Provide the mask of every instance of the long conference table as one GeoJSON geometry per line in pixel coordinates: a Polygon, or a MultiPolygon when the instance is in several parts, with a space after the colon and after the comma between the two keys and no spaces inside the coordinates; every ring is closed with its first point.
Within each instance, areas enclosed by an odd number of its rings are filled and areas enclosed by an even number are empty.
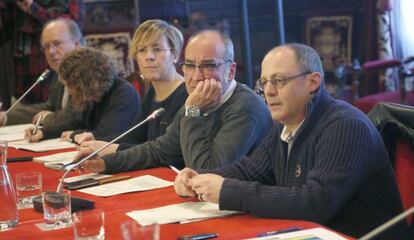
{"type": "MultiPolygon", "coordinates": [[[[219,239],[242,239],[255,237],[259,233],[297,226],[305,229],[322,226],[312,222],[281,219],[271,219],[257,218],[248,214],[218,218],[184,224],[164,224],[160,226],[160,239],[176,239],[181,236],[186,235],[205,233],[219,233],[219,239]]],[[[147,191],[122,194],[109,197],[99,197],[76,191],[71,191],[71,195],[94,201],[96,209],[102,209],[105,213],[105,239],[122,239],[120,224],[125,221],[134,221],[124,213],[134,210],[141,210],[190,201],[196,201],[196,199],[182,198],[176,195],[172,186],[169,187],[147,191]]],[[[37,228],[35,224],[44,222],[42,213],[38,213],[32,208],[19,210],[19,223],[16,228],[6,231],[0,232],[0,239],[73,239],[73,229],[69,228],[47,231],[43,231],[37,228]]],[[[63,172],[47,168],[41,164],[30,161],[26,162],[16,162],[8,163],[8,168],[14,182],[15,180],[15,175],[22,172],[33,171],[42,173],[43,191],[51,190],[55,192],[59,180],[63,172]]],[[[133,177],[144,175],[152,175],[170,181],[174,180],[176,173],[168,168],[162,167],[154,169],[141,170],[117,174],[115,175],[129,175],[133,177]]],[[[41,156],[67,151],[75,149],[60,150],[38,153],[8,148],[8,157],[41,156]]],[[[69,174],[69,177],[79,175],[75,170],[69,174]]]]}

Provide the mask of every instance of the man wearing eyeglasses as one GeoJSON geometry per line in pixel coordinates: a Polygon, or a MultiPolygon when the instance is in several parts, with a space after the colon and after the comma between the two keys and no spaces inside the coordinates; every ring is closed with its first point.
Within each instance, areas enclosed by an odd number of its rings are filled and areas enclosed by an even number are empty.
{"type": "MultiPolygon", "coordinates": [[[[187,90],[189,94],[184,106],[177,114],[173,122],[167,129],[165,135],[159,137],[153,141],[149,141],[131,148],[86,161],[82,166],[93,172],[105,172],[110,173],[162,166],[173,165],[180,168],[184,165],[196,168],[213,168],[225,165],[240,159],[245,155],[250,153],[260,142],[262,138],[272,126],[272,121],[268,110],[263,100],[250,89],[234,80],[236,69],[234,61],[233,43],[228,37],[216,31],[209,30],[198,33],[190,38],[185,51],[185,59],[182,65],[187,90]]],[[[92,153],[91,149],[84,148],[75,159],[79,159],[92,153]]]]}
{"type": "Polygon", "coordinates": [[[61,60],[65,54],[78,48],[84,45],[82,34],[77,24],[72,20],[60,18],[49,22],[44,26],[41,37],[42,50],[44,53],[49,66],[54,71],[47,77],[52,80],[49,89],[49,96],[47,101],[42,103],[26,105],[22,104],[18,105],[7,114],[7,116],[2,117],[3,112],[0,112],[0,126],[27,123],[36,123],[40,119],[42,124],[52,125],[59,121],[73,116],[73,111],[71,108],[68,94],[66,93],[63,85],[58,79],[57,71],[60,65],[61,60]]]}
{"type": "MultiPolygon", "coordinates": [[[[179,196],[197,196],[201,200],[218,203],[221,210],[232,210],[248,212],[259,217],[307,220],[319,223],[354,237],[359,237],[401,212],[402,206],[392,169],[382,140],[372,123],[364,114],[347,103],[332,98],[325,89],[323,81],[324,74],[320,58],[314,49],[300,44],[287,44],[273,49],[265,57],[262,63],[261,83],[273,120],[278,121],[251,156],[229,165],[212,170],[195,170],[188,168],[181,171],[175,179],[175,190],[179,196]]],[[[405,222],[397,225],[382,235],[380,239],[407,239],[405,222]]]]}

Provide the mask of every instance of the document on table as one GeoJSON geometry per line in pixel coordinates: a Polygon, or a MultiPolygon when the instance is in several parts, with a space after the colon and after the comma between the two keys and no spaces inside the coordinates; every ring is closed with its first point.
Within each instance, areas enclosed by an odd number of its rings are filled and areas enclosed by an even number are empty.
{"type": "Polygon", "coordinates": [[[317,227],[319,228],[314,228],[303,230],[286,233],[277,234],[273,235],[266,236],[264,237],[252,238],[249,240],[268,240],[272,239],[283,240],[346,240],[346,238],[342,237],[338,234],[332,231],[323,228],[317,227]]]}
{"type": "Polygon", "coordinates": [[[92,178],[93,179],[97,180],[113,176],[113,175],[104,174],[96,173],[87,173],[89,174],[85,174],[72,177],[66,178],[64,179],[64,183],[69,183],[78,181],[92,178]]]}
{"type": "Polygon", "coordinates": [[[39,157],[34,157],[33,160],[34,162],[41,163],[50,163],[63,163],[63,164],[67,163],[72,162],[78,151],[72,151],[68,152],[60,153],[39,157]]]}
{"type": "Polygon", "coordinates": [[[83,189],[78,191],[98,196],[106,197],[124,193],[150,190],[174,185],[173,182],[168,181],[149,175],[145,175],[143,176],[137,177],[130,179],[102,185],[97,186],[83,189]]]}
{"type": "Polygon", "coordinates": [[[137,221],[140,225],[145,226],[150,225],[155,223],[162,224],[173,223],[178,222],[182,223],[197,220],[204,220],[212,218],[222,217],[230,215],[240,214],[240,212],[235,211],[219,210],[218,204],[216,204],[205,202],[187,202],[185,203],[175,204],[162,207],[145,210],[139,210],[128,212],[125,214],[137,221]]]}
{"type": "Polygon", "coordinates": [[[56,139],[43,140],[39,142],[32,143],[25,140],[22,141],[12,142],[8,145],[17,149],[23,149],[36,152],[41,152],[45,151],[56,150],[75,147],[75,144],[59,138],[54,138],[56,139]]]}
{"type": "Polygon", "coordinates": [[[23,140],[24,138],[24,130],[29,127],[34,125],[30,124],[20,124],[18,125],[14,125],[2,127],[0,127],[0,140],[12,141],[23,140]]]}

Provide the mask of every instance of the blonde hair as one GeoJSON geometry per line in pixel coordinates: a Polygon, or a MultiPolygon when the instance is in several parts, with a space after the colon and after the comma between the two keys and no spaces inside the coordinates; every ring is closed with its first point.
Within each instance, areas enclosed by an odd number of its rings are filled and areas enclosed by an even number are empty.
{"type": "Polygon", "coordinates": [[[180,55],[183,45],[183,36],[181,32],[175,27],[162,20],[155,19],[151,20],[148,20],[141,24],[136,30],[133,37],[129,50],[129,58],[135,58],[139,46],[147,44],[154,41],[161,36],[165,36],[167,40],[169,45],[172,49],[173,54],[178,58],[180,55]]]}

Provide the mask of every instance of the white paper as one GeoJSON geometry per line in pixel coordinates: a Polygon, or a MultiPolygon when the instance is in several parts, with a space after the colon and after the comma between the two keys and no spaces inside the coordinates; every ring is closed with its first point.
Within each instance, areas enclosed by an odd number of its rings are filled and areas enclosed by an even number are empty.
{"type": "Polygon", "coordinates": [[[187,203],[175,204],[162,207],[145,210],[140,210],[132,211],[125,214],[137,221],[141,226],[147,226],[155,223],[162,224],[172,223],[179,222],[183,223],[187,222],[191,222],[195,220],[203,220],[237,214],[241,213],[236,211],[219,210],[218,204],[216,204],[205,202],[185,202],[187,203]]]}
{"type": "Polygon", "coordinates": [[[17,149],[23,149],[32,151],[37,152],[41,152],[45,151],[56,150],[75,147],[75,144],[59,138],[54,138],[56,139],[43,140],[39,142],[31,143],[25,140],[16,142],[10,142],[8,146],[13,147],[17,149]]]}
{"type": "Polygon", "coordinates": [[[137,177],[130,179],[102,185],[86,188],[79,190],[81,192],[104,197],[111,196],[124,193],[150,190],[174,185],[173,182],[168,181],[149,175],[145,175],[143,176],[137,177]]]}
{"type": "Polygon", "coordinates": [[[24,132],[25,129],[31,126],[34,126],[31,124],[21,124],[17,125],[14,125],[2,127],[0,127],[0,140],[11,141],[23,140],[24,138],[25,133],[24,132]]]}
{"type": "Polygon", "coordinates": [[[29,127],[34,125],[32,124],[20,124],[16,125],[12,125],[8,126],[0,127],[0,135],[4,135],[12,133],[23,133],[24,135],[24,130],[29,127]]]}
{"type": "Polygon", "coordinates": [[[87,173],[89,174],[85,174],[77,176],[66,178],[64,179],[64,183],[69,183],[78,181],[91,178],[97,180],[102,179],[104,178],[114,176],[112,175],[105,174],[93,173],[87,173]]]}
{"type": "Polygon", "coordinates": [[[24,140],[24,132],[19,132],[17,133],[1,134],[0,135],[0,140],[9,141],[7,142],[13,141],[24,140]]]}
{"type": "Polygon", "coordinates": [[[340,236],[340,235],[332,231],[330,231],[326,229],[318,227],[319,228],[314,228],[303,230],[286,233],[278,234],[264,237],[254,238],[249,239],[252,240],[266,240],[275,239],[282,240],[299,239],[304,240],[311,239],[332,240],[345,240],[347,239],[340,236]]]}
{"type": "Polygon", "coordinates": [[[78,151],[69,151],[71,152],[58,153],[50,155],[39,157],[34,157],[33,160],[34,162],[41,163],[61,163],[69,161],[69,162],[73,161],[73,160],[76,155],[78,151]]]}

